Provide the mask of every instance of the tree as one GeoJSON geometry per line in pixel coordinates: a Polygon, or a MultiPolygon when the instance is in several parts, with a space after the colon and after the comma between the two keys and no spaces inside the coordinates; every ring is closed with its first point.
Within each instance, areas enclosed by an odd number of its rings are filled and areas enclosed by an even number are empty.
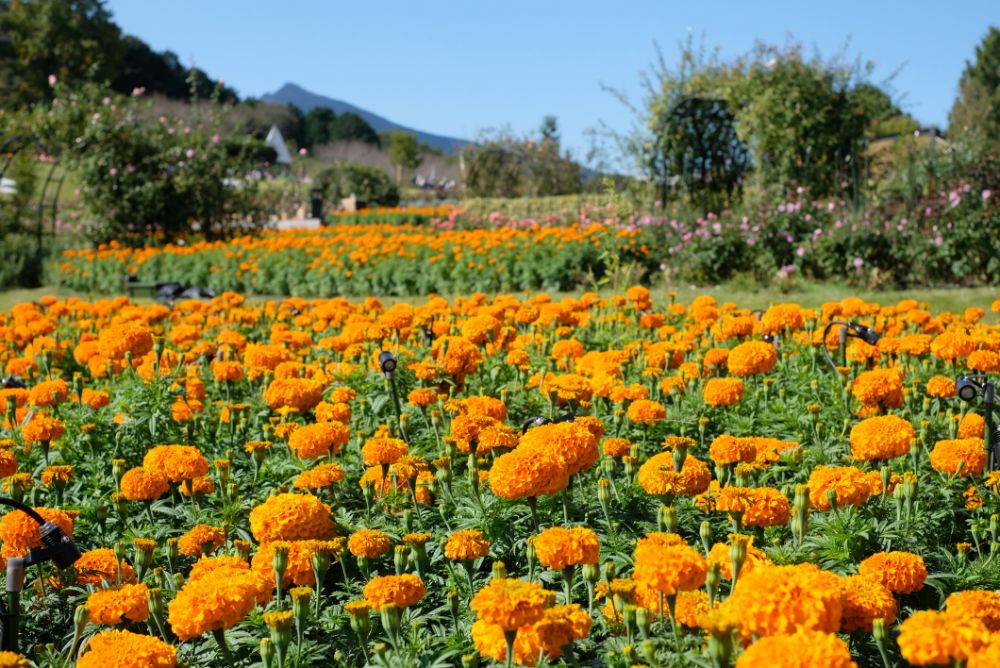
{"type": "Polygon", "coordinates": [[[118,72],[126,48],[119,30],[102,0],[10,0],[0,15],[0,30],[9,42],[6,56],[8,61],[3,67],[12,78],[8,84],[6,103],[13,106],[52,98],[49,76],[53,75],[60,81],[71,83],[112,80],[118,72]]]}
{"type": "Polygon", "coordinates": [[[329,141],[345,141],[354,140],[381,146],[381,143],[378,136],[369,124],[360,116],[352,112],[346,112],[337,116],[331,125],[329,141]]]}
{"type": "Polygon", "coordinates": [[[468,147],[463,154],[465,169],[465,187],[468,194],[477,197],[551,196],[579,192],[580,188],[580,166],[567,155],[561,152],[556,119],[550,116],[545,119],[537,135],[524,138],[516,138],[506,133],[496,134],[468,147]]]}
{"type": "Polygon", "coordinates": [[[337,116],[332,109],[325,107],[315,107],[305,115],[303,129],[303,145],[310,148],[329,143],[337,116]]]}
{"type": "Polygon", "coordinates": [[[967,62],[959,83],[959,93],[949,114],[949,133],[956,138],[967,138],[972,144],[993,143],[1000,141],[1000,29],[992,25],[976,50],[975,62],[967,62]]]}
{"type": "Polygon", "coordinates": [[[397,186],[402,182],[402,169],[412,170],[417,168],[422,161],[419,143],[414,135],[405,131],[395,130],[389,133],[389,142],[388,151],[390,160],[396,168],[396,178],[397,186]]]}
{"type": "Polygon", "coordinates": [[[692,203],[700,207],[704,214],[727,207],[735,203],[741,194],[744,179],[751,167],[749,149],[737,134],[734,117],[724,100],[693,96],[682,99],[655,119],[652,127],[657,140],[650,147],[646,161],[656,178],[659,200],[666,202],[675,189],[692,203]]]}
{"type": "Polygon", "coordinates": [[[141,39],[128,34],[123,40],[125,51],[121,68],[112,82],[112,89],[127,95],[137,88],[144,88],[147,93],[158,93],[170,98],[181,99],[189,97],[190,93],[186,79],[187,71],[181,64],[177,55],[171,51],[157,52],[141,39]]]}

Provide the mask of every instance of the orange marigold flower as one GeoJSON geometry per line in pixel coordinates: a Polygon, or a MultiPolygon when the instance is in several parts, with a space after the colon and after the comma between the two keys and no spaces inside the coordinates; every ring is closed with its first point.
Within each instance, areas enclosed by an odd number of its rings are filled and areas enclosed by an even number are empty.
{"type": "Polygon", "coordinates": [[[129,501],[153,501],[159,499],[168,492],[170,488],[168,478],[157,470],[145,467],[136,467],[125,472],[120,482],[120,490],[129,501]]]}
{"type": "Polygon", "coordinates": [[[799,630],[794,633],[773,635],[761,638],[748,647],[737,660],[735,668],[857,668],[857,664],[852,660],[850,651],[847,645],[841,638],[834,634],[807,630],[799,630]]]}
{"type": "Polygon", "coordinates": [[[350,537],[348,541],[348,550],[356,557],[365,557],[371,559],[377,558],[387,553],[391,547],[391,542],[387,534],[379,530],[361,528],[354,532],[350,537]]]}
{"type": "Polygon", "coordinates": [[[66,381],[62,379],[56,379],[54,380],[39,382],[29,390],[29,401],[31,405],[38,407],[51,407],[65,400],[69,397],[69,387],[66,381]]]}
{"type": "Polygon", "coordinates": [[[480,621],[490,624],[494,624],[506,631],[516,630],[536,622],[541,619],[546,608],[551,606],[555,598],[554,593],[543,589],[539,583],[510,578],[494,578],[472,598],[470,606],[477,615],[480,621]]]}
{"type": "Polygon", "coordinates": [[[784,334],[789,331],[796,331],[802,329],[804,325],[804,318],[799,304],[778,304],[767,309],[761,318],[761,331],[765,334],[784,334]]]}
{"type": "Polygon", "coordinates": [[[208,461],[196,447],[184,445],[159,445],[148,451],[143,460],[143,467],[150,470],[162,472],[170,481],[176,483],[208,474],[209,465],[208,461]]]}
{"type": "Polygon", "coordinates": [[[874,619],[882,619],[888,626],[896,621],[897,605],[894,595],[884,586],[875,580],[863,575],[853,575],[839,579],[843,595],[843,614],[841,624],[841,632],[848,633],[860,630],[871,633],[874,619]]]}
{"type": "Polygon", "coordinates": [[[930,461],[933,468],[937,471],[953,476],[980,476],[989,459],[984,444],[984,440],[980,438],[964,438],[966,439],[944,440],[938,441],[930,454],[930,461]]]}
{"type": "Polygon", "coordinates": [[[98,340],[98,349],[102,357],[112,360],[123,360],[127,351],[132,357],[136,362],[145,355],[153,350],[153,337],[151,331],[144,325],[137,323],[127,323],[122,325],[115,326],[101,331],[98,340]]]}
{"type": "Polygon", "coordinates": [[[720,606],[739,615],[740,633],[743,638],[758,637],[792,633],[799,629],[835,633],[839,630],[842,612],[842,603],[839,579],[835,574],[823,571],[813,564],[804,563],[790,566],[760,566],[747,573],[741,573],[733,594],[720,606]]]}
{"type": "Polygon", "coordinates": [[[225,533],[221,528],[204,524],[198,524],[179,538],[180,553],[190,556],[199,556],[203,554],[209,554],[225,544],[225,533]]]}
{"type": "Polygon", "coordinates": [[[51,465],[44,468],[40,477],[42,484],[49,488],[55,485],[66,485],[73,480],[73,467],[66,465],[51,465]]]}
{"type": "Polygon", "coordinates": [[[318,489],[331,486],[343,480],[345,476],[344,469],[338,464],[333,462],[318,465],[299,474],[296,478],[294,484],[294,488],[307,490],[318,489]]]}
{"type": "Polygon", "coordinates": [[[291,434],[288,441],[290,449],[294,451],[299,457],[306,459],[312,459],[338,454],[342,446],[348,442],[350,435],[349,428],[342,423],[335,421],[321,422],[300,427],[291,434]]]}
{"type": "Polygon", "coordinates": [[[966,363],[969,370],[983,373],[1000,373],[1000,354],[991,350],[977,350],[969,353],[966,363]]]}
{"type": "MultiPolygon", "coordinates": [[[[562,656],[564,648],[574,640],[586,638],[592,624],[591,617],[576,604],[555,606],[546,609],[541,618],[533,624],[519,628],[514,643],[514,660],[517,665],[535,666],[541,654],[553,660],[562,656]]],[[[478,620],[473,624],[472,637],[478,651],[484,656],[499,662],[506,661],[506,642],[503,629],[500,625],[478,620]]]]}
{"type": "Polygon", "coordinates": [[[921,590],[928,575],[922,556],[913,553],[901,551],[876,553],[862,561],[859,565],[858,571],[861,576],[867,577],[883,585],[895,594],[909,594],[921,590]]]}
{"type": "Polygon", "coordinates": [[[980,620],[974,617],[967,617],[956,613],[925,610],[916,612],[901,624],[898,645],[904,659],[912,665],[918,666],[933,665],[950,665],[965,661],[990,643],[990,633],[980,620]]]}
{"type": "Polygon", "coordinates": [[[459,530],[449,535],[444,551],[446,558],[455,561],[471,561],[488,555],[490,544],[485,538],[481,530],[459,530]]]}
{"type": "Polygon", "coordinates": [[[526,449],[518,448],[495,459],[489,473],[489,484],[494,494],[508,500],[513,500],[553,495],[566,487],[569,477],[569,471],[563,458],[553,452],[538,448],[526,449]]]}
{"type": "Polygon", "coordinates": [[[106,406],[110,403],[110,396],[108,392],[93,390],[89,388],[84,388],[81,394],[81,402],[92,409],[97,410],[106,406]]]}
{"type": "Polygon", "coordinates": [[[969,590],[952,593],[945,601],[947,611],[966,618],[974,618],[980,620],[990,632],[995,634],[1000,631],[1000,593],[988,590],[969,590]]]}
{"type": "MultiPolygon", "coordinates": [[[[3,558],[22,556],[26,554],[32,549],[41,547],[41,537],[38,523],[20,510],[6,513],[0,520],[0,540],[3,544],[0,554],[3,558]]],[[[45,521],[54,523],[68,535],[72,537],[73,521],[71,516],[62,510],[36,507],[35,511],[42,516],[45,521]]]]}
{"type": "Polygon", "coordinates": [[[603,455],[610,457],[619,458],[630,454],[632,443],[626,439],[622,438],[606,438],[601,444],[603,455]]]}
{"type": "Polygon", "coordinates": [[[261,599],[270,594],[263,577],[254,572],[231,569],[218,569],[196,580],[189,580],[180,590],[169,606],[168,621],[172,629],[179,639],[185,641],[211,631],[228,629],[238,624],[257,606],[261,599]]]}
{"type": "Polygon", "coordinates": [[[250,511],[250,526],[252,534],[259,542],[264,543],[280,540],[327,540],[333,537],[335,530],[330,507],[311,494],[282,493],[271,497],[250,511]]]}
{"type": "Polygon", "coordinates": [[[322,399],[323,385],[319,381],[305,378],[274,379],[268,386],[264,394],[264,399],[272,409],[290,408],[300,413],[305,413],[319,404],[322,399]]]}
{"type": "Polygon", "coordinates": [[[400,608],[405,608],[416,604],[424,595],[426,591],[424,583],[418,576],[411,574],[404,574],[400,575],[391,575],[373,578],[364,586],[364,598],[374,608],[380,608],[388,604],[393,604],[400,608]]]}
{"type": "Polygon", "coordinates": [[[685,627],[694,629],[700,627],[700,619],[710,612],[708,594],[701,590],[680,591],[677,596],[675,610],[676,621],[685,627]]]}
{"type": "Polygon", "coordinates": [[[437,401],[437,394],[436,390],[429,388],[419,388],[411,391],[407,397],[408,402],[411,406],[418,407],[425,407],[434,403],[437,401]]]}
{"type": "Polygon", "coordinates": [[[875,369],[863,372],[854,380],[851,390],[853,395],[863,406],[874,410],[892,408],[899,408],[903,402],[903,377],[901,371],[894,368],[888,369],[875,369]]]}
{"type": "Polygon", "coordinates": [[[196,580],[205,577],[214,571],[221,570],[232,569],[246,571],[250,571],[250,565],[240,557],[229,555],[220,555],[215,557],[203,556],[194,563],[188,575],[188,580],[196,580]]]}
{"type": "Polygon", "coordinates": [[[940,375],[935,375],[926,383],[926,391],[929,396],[937,398],[949,398],[954,397],[957,393],[957,389],[954,380],[946,376],[940,375]]]}
{"type": "Polygon", "coordinates": [[[219,382],[235,382],[243,379],[245,374],[242,363],[234,361],[222,361],[214,360],[211,366],[214,379],[219,382]]]}
{"type": "Polygon", "coordinates": [[[96,624],[113,626],[123,623],[126,619],[135,622],[144,622],[148,618],[147,585],[143,584],[125,584],[121,586],[97,591],[88,597],[86,606],[92,623],[96,624]]]}
{"type": "Polygon", "coordinates": [[[33,664],[16,652],[6,651],[0,651],[0,668],[32,668],[33,664]]]}
{"type": "Polygon", "coordinates": [[[985,427],[985,422],[984,417],[974,412],[967,412],[958,425],[957,439],[976,438],[984,439],[985,427]]]}
{"type": "Polygon", "coordinates": [[[385,466],[393,464],[402,457],[408,454],[408,448],[404,440],[386,437],[368,438],[362,449],[363,460],[366,466],[385,466]]]}
{"type": "Polygon", "coordinates": [[[312,566],[312,556],[317,553],[332,554],[338,551],[333,541],[313,540],[297,540],[295,541],[276,541],[263,544],[251,560],[252,570],[262,576],[268,582],[269,590],[274,588],[276,578],[273,566],[275,547],[280,546],[287,548],[287,563],[285,572],[282,579],[282,587],[289,587],[293,585],[315,585],[315,573],[312,566]]]}
{"type": "Polygon", "coordinates": [[[119,630],[112,630],[96,634],[88,640],[77,663],[77,668],[107,668],[111,666],[131,668],[176,668],[176,651],[174,647],[152,636],[119,630]]]}
{"type": "Polygon", "coordinates": [[[746,526],[764,528],[770,526],[780,526],[788,523],[791,515],[789,502],[786,496],[776,489],[768,487],[751,489],[751,505],[743,512],[742,523],[746,526]]]}
{"type": "Polygon", "coordinates": [[[31,443],[57,440],[65,434],[65,426],[61,421],[43,412],[36,412],[31,415],[30,420],[22,426],[21,431],[23,438],[27,443],[31,443]]]}
{"type": "Polygon", "coordinates": [[[597,437],[583,424],[575,422],[550,423],[530,429],[520,437],[517,450],[526,453],[536,453],[543,451],[554,454],[562,459],[568,475],[573,475],[580,471],[590,468],[598,459],[597,437]]]}
{"type": "Polygon", "coordinates": [[[659,421],[665,419],[666,415],[665,407],[660,402],[644,399],[640,399],[632,402],[629,406],[626,414],[629,421],[639,423],[650,423],[659,421]]]}
{"type": "Polygon", "coordinates": [[[667,545],[657,540],[644,539],[638,542],[634,552],[635,560],[633,578],[637,583],[669,596],[684,590],[697,589],[704,584],[707,572],[707,563],[698,551],[682,542],[667,545]]]}
{"type": "Polygon", "coordinates": [[[322,401],[314,408],[314,412],[317,422],[339,422],[346,425],[350,423],[352,413],[350,405],[344,402],[339,402],[333,403],[322,401]]]}
{"type": "Polygon", "coordinates": [[[764,374],[772,371],[777,361],[777,352],[772,344],[761,341],[748,341],[735,346],[729,353],[726,363],[730,373],[735,376],[743,377],[764,374]]]}
{"type": "Polygon", "coordinates": [[[916,437],[916,429],[906,420],[894,415],[867,418],[853,427],[850,434],[851,451],[855,459],[862,461],[891,459],[905,455],[910,451],[911,439],[916,437]]]}
{"type": "MultiPolygon", "coordinates": [[[[708,566],[719,564],[721,576],[727,580],[732,579],[731,543],[719,543],[712,545],[707,557],[708,566]]],[[[741,578],[759,566],[769,565],[772,563],[765,553],[752,545],[752,536],[750,542],[747,546],[747,556],[740,568],[739,577],[741,578]]]]}
{"type": "Polygon", "coordinates": [[[831,508],[827,492],[832,489],[836,494],[836,503],[839,508],[847,505],[858,506],[864,503],[872,494],[871,485],[862,471],[855,467],[830,467],[821,465],[816,467],[811,473],[808,482],[810,502],[815,509],[822,511],[827,511],[831,508]]]}
{"type": "Polygon", "coordinates": [[[702,389],[702,393],[705,403],[713,407],[730,406],[738,404],[744,393],[745,388],[742,380],[735,378],[713,378],[706,381],[702,389]]]}
{"type": "Polygon", "coordinates": [[[560,570],[580,564],[596,564],[599,556],[599,543],[596,534],[590,529],[583,527],[576,527],[567,529],[562,527],[552,527],[544,530],[532,539],[538,560],[543,565],[552,570],[560,570]]]}
{"type": "Polygon", "coordinates": [[[118,581],[119,571],[122,584],[135,584],[137,580],[136,572],[126,561],[117,559],[112,548],[99,548],[82,553],[81,557],[73,566],[77,574],[76,583],[80,585],[93,585],[100,588],[104,582],[114,583],[118,581]]]}
{"type": "Polygon", "coordinates": [[[725,466],[740,463],[750,463],[756,459],[757,451],[752,440],[736,437],[726,434],[722,434],[714,439],[710,445],[709,454],[714,463],[721,466],[725,466]]]}
{"type": "Polygon", "coordinates": [[[4,448],[0,448],[0,478],[7,478],[17,472],[18,468],[18,463],[15,455],[10,449],[4,448]]]}

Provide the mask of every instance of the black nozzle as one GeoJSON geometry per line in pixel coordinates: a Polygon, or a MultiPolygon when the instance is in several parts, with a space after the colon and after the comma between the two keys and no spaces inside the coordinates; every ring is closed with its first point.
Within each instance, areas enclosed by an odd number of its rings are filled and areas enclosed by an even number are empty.
{"type": "Polygon", "coordinates": [[[852,323],[851,327],[856,337],[861,339],[870,345],[875,345],[880,340],[881,335],[873,329],[863,325],[852,323]]]}
{"type": "Polygon", "coordinates": [[[549,418],[542,416],[537,416],[528,419],[523,425],[521,431],[522,434],[535,427],[541,426],[553,422],[549,418]]]}
{"type": "Polygon", "coordinates": [[[397,359],[390,351],[382,351],[379,355],[379,364],[383,373],[389,376],[396,370],[397,364],[397,359]]]}
{"type": "Polygon", "coordinates": [[[963,401],[970,402],[974,400],[977,396],[980,388],[979,384],[972,378],[968,376],[961,376],[956,379],[956,386],[958,395],[963,401]]]}
{"type": "Polygon", "coordinates": [[[67,568],[76,562],[81,556],[79,549],[71,537],[65,534],[60,527],[50,522],[46,522],[40,528],[41,541],[48,553],[49,558],[61,569],[67,568]]]}

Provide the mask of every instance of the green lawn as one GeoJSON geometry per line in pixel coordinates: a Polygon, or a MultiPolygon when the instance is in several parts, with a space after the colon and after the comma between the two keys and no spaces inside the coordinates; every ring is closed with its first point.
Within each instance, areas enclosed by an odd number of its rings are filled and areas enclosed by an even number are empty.
{"type": "MultiPolygon", "coordinates": [[[[667,290],[677,290],[679,301],[686,302],[699,295],[711,295],[720,302],[731,301],[741,307],[752,308],[765,308],[773,303],[795,302],[804,307],[814,307],[828,301],[836,301],[848,296],[853,296],[883,304],[893,304],[902,299],[909,298],[928,303],[933,311],[945,310],[961,311],[970,306],[977,306],[989,310],[993,301],[1000,299],[1000,287],[917,289],[901,291],[895,290],[873,291],[833,285],[806,284],[786,292],[770,289],[756,289],[744,286],[695,287],[687,286],[660,286],[653,289],[654,296],[664,296],[667,290]]],[[[36,300],[45,295],[53,295],[57,297],[105,298],[109,295],[90,295],[58,287],[43,287],[32,289],[16,289],[0,292],[0,311],[6,311],[16,304],[36,300]]],[[[424,300],[420,297],[388,297],[383,300],[387,303],[402,301],[418,303],[424,300]]],[[[142,302],[151,301],[146,296],[135,300],[142,302]]],[[[601,293],[612,294],[612,289],[603,289],[601,293]]],[[[557,293],[552,296],[558,299],[565,295],[557,293]]],[[[580,292],[566,294],[579,296],[580,292]]]]}

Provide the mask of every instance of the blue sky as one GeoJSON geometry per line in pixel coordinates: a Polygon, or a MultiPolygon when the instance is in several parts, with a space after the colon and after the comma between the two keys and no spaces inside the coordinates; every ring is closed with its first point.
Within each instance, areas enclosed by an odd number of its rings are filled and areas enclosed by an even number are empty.
{"type": "Polygon", "coordinates": [[[758,39],[783,44],[789,36],[828,57],[841,50],[876,63],[871,79],[878,84],[898,70],[891,84],[904,109],[925,124],[945,125],[961,71],[990,24],[1000,25],[1000,0],[954,0],[948,2],[917,0],[707,0],[695,1],[490,0],[416,1],[338,0],[110,0],[106,3],[125,32],[137,35],[159,50],[169,49],[235,87],[242,96],[260,96],[291,80],[312,91],[356,104],[399,123],[431,132],[475,139],[481,129],[508,126],[519,133],[536,129],[545,114],[557,115],[565,144],[581,158],[589,145],[585,132],[602,121],[610,127],[625,130],[632,114],[600,86],[607,83],[638,99],[640,75],[655,58],[655,40],[671,64],[689,30],[709,48],[720,47],[723,58],[747,52],[758,39]]]}

